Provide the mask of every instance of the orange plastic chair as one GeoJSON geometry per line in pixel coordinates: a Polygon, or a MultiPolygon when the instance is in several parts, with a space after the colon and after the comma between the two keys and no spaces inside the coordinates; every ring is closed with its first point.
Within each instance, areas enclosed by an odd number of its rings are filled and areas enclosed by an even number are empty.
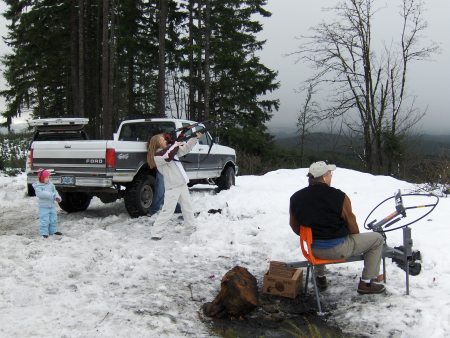
{"type": "Polygon", "coordinates": [[[309,271],[312,270],[312,277],[319,313],[322,313],[321,308],[318,289],[316,281],[314,274],[314,266],[318,265],[338,263],[345,262],[345,260],[339,259],[335,260],[323,259],[318,258],[313,255],[311,246],[313,241],[312,230],[310,227],[300,225],[300,245],[303,256],[307,259],[308,263],[306,276],[304,293],[306,294],[307,290],[309,275],[309,271]]]}

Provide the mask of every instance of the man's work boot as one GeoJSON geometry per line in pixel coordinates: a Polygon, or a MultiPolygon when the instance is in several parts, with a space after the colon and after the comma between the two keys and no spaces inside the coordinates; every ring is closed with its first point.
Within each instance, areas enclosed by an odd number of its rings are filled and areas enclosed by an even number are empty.
{"type": "Polygon", "coordinates": [[[357,291],[360,294],[377,294],[381,293],[385,291],[385,286],[381,284],[376,283],[372,281],[368,283],[361,280],[360,280],[357,291]]]}
{"type": "Polygon", "coordinates": [[[371,279],[372,282],[383,282],[384,280],[384,276],[385,275],[381,274],[376,277],[371,279]]]}
{"type": "Polygon", "coordinates": [[[316,282],[317,286],[320,291],[325,291],[327,288],[327,281],[326,276],[316,276],[316,282]]]}

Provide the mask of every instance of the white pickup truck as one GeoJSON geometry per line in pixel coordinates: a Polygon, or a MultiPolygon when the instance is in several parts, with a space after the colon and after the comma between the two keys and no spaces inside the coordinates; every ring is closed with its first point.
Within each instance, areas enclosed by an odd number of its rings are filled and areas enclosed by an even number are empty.
{"type": "MultiPolygon", "coordinates": [[[[170,132],[196,123],[188,120],[159,118],[148,119],[128,120],[121,123],[113,140],[65,140],[61,138],[57,140],[33,141],[30,148],[27,164],[27,184],[31,184],[37,180],[37,170],[41,168],[53,170],[52,180],[63,199],[59,207],[68,212],[82,211],[87,209],[93,196],[97,196],[105,204],[124,197],[126,210],[133,218],[147,214],[152,203],[155,172],[148,167],[146,159],[148,138],[159,132],[170,132]]],[[[192,184],[201,183],[216,184],[219,189],[228,189],[235,184],[235,176],[238,170],[235,150],[215,143],[207,131],[190,153],[180,159],[192,184]]],[[[45,128],[44,120],[36,120],[35,127],[45,128]]],[[[200,124],[187,132],[193,132],[204,127],[200,124]]],[[[48,120],[46,125],[49,129],[56,122],[48,120]]],[[[62,123],[59,123],[59,130],[63,129],[62,123]]],[[[68,130],[74,130],[73,124],[68,130]]]]}

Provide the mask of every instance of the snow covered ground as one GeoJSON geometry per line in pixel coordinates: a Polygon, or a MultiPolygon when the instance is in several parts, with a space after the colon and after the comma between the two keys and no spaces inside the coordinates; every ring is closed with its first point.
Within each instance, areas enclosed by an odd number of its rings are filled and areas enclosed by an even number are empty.
{"type": "MultiPolygon", "coordinates": [[[[288,225],[289,196],[306,185],[306,169],[273,171],[263,176],[237,176],[236,187],[218,194],[206,186],[196,186],[190,190],[196,211],[200,211],[195,228],[184,228],[175,217],[162,241],[151,240],[153,218],[145,217],[130,219],[121,202],[105,205],[95,198],[87,211],[71,215],[59,210],[59,228],[65,235],[61,238],[42,239],[37,233],[37,199],[25,196],[25,176],[9,177],[0,176],[0,337],[176,337],[181,336],[204,337],[213,335],[199,318],[200,305],[215,298],[220,286],[220,278],[235,265],[245,266],[258,279],[259,287],[270,260],[289,261],[303,260],[298,245],[298,239],[288,225]],[[222,209],[222,213],[210,214],[206,212],[211,208],[222,209]]],[[[414,248],[422,253],[422,274],[410,278],[411,295],[405,297],[405,273],[387,259],[387,291],[385,295],[360,296],[356,290],[363,262],[342,264],[329,267],[329,289],[322,294],[324,304],[334,304],[333,316],[346,332],[376,337],[450,337],[450,266],[447,255],[450,230],[450,199],[443,197],[433,213],[412,226],[414,248]]],[[[400,189],[405,193],[415,188],[412,184],[391,178],[338,168],[334,174],[332,184],[349,194],[361,229],[365,219],[374,206],[400,189]]],[[[388,232],[388,245],[395,246],[402,244],[402,230],[388,232]]],[[[372,218],[380,218],[393,210],[395,203],[391,200],[372,218]]],[[[424,208],[410,211],[406,220],[413,220],[424,208]]],[[[416,202],[405,199],[405,205],[416,202]]]]}

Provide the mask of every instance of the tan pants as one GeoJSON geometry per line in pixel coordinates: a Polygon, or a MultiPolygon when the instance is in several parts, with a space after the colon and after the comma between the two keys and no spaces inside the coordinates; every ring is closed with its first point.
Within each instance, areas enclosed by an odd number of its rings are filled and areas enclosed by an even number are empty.
{"type": "Polygon", "coordinates": [[[192,206],[187,185],[182,185],[177,187],[176,187],[165,190],[164,203],[162,208],[155,221],[153,225],[156,228],[166,225],[174,213],[177,202],[179,202],[184,220],[184,224],[188,226],[194,226],[194,215],[192,206]]]}
{"type": "MultiPolygon", "coordinates": [[[[362,274],[362,279],[368,280],[377,277],[379,274],[383,245],[384,241],[382,235],[375,232],[365,233],[349,235],[344,242],[330,249],[313,249],[314,256],[324,259],[346,259],[352,256],[363,254],[364,258],[364,268],[362,274]]],[[[323,276],[325,272],[325,265],[318,265],[315,269],[316,275],[323,276]]]]}

